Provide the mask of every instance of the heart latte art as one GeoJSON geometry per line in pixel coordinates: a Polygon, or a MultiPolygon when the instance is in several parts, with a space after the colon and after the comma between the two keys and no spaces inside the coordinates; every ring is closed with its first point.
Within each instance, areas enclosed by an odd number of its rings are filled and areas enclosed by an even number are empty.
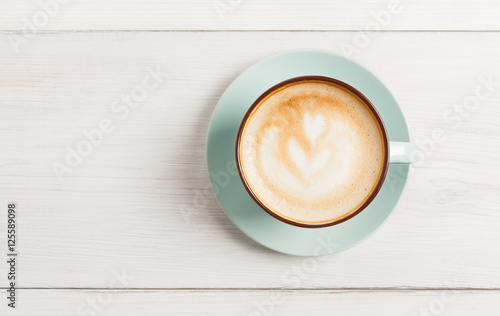
{"type": "Polygon", "coordinates": [[[330,82],[317,80],[305,80],[288,84],[270,93],[251,111],[242,130],[238,154],[242,173],[249,187],[258,200],[273,212],[294,222],[309,224],[320,224],[338,220],[356,211],[371,195],[378,183],[384,166],[385,145],[380,125],[369,107],[350,90],[330,82]]]}

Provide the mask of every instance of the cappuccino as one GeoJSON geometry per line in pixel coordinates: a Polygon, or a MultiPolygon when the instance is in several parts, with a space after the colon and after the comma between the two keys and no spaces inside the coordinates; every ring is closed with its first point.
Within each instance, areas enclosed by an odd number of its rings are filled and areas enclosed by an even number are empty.
{"type": "Polygon", "coordinates": [[[367,202],[378,187],[387,159],[387,150],[381,125],[369,106],[352,91],[338,84],[324,80],[307,79],[286,84],[270,92],[249,112],[241,128],[237,152],[240,170],[247,186],[257,200],[270,211],[280,217],[295,223],[310,225],[319,225],[341,220],[354,213],[367,202]]]}

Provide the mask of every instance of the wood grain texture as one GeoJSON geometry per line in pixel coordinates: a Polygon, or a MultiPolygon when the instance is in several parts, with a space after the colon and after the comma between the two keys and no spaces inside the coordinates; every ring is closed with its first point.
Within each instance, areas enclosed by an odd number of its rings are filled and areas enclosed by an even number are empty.
{"type": "MultiPolygon", "coordinates": [[[[380,25],[383,30],[500,30],[497,0],[462,0],[458,1],[442,0],[437,1],[423,0],[330,1],[326,0],[302,1],[294,0],[256,1],[234,0],[144,1],[136,0],[100,2],[57,0],[68,4],[46,6],[51,15],[44,18],[43,9],[39,2],[28,0],[19,0],[2,3],[0,14],[0,30],[13,30],[30,29],[29,25],[36,25],[35,30],[362,30],[368,23],[379,21],[373,15],[380,16],[380,25]],[[389,8],[394,8],[393,13],[388,16],[380,12],[389,8]]],[[[54,3],[55,0],[42,0],[41,3],[54,3]]]]}
{"type": "MultiPolygon", "coordinates": [[[[204,154],[206,132],[210,116],[219,96],[237,74],[259,59],[286,49],[313,47],[340,53],[342,43],[352,41],[355,32],[214,32],[163,32],[40,34],[21,47],[18,54],[8,47],[8,34],[0,35],[0,153],[0,207],[10,201],[19,202],[21,288],[108,288],[113,271],[124,271],[133,278],[128,288],[420,288],[463,287],[499,289],[500,195],[500,124],[500,84],[494,84],[495,91],[462,119],[459,128],[446,121],[442,116],[474,93],[482,77],[492,76],[500,81],[500,33],[382,33],[354,57],[381,77],[399,99],[406,113],[414,138],[423,143],[437,127],[446,133],[447,141],[436,146],[422,164],[415,168],[405,195],[394,214],[384,227],[367,241],[348,251],[328,257],[318,264],[273,252],[249,240],[225,216],[212,195],[201,199],[189,217],[183,216],[179,204],[193,205],[193,198],[208,185],[204,154]],[[103,117],[113,120],[115,128],[61,184],[50,166],[55,161],[64,161],[67,146],[74,148],[84,137],[82,131],[96,128],[103,117]],[[158,66],[169,76],[123,120],[110,109],[113,101],[140,84],[149,68],[158,66]]],[[[0,216],[0,227],[5,227],[5,216],[0,216]]]]}
{"type": "MultiPolygon", "coordinates": [[[[499,292],[441,291],[398,292],[388,291],[378,292],[296,291],[144,291],[45,290],[20,290],[21,304],[15,315],[63,316],[72,315],[201,315],[247,315],[251,316],[264,315],[332,315],[332,311],[340,315],[382,315],[386,316],[415,315],[453,315],[457,316],[474,315],[492,315],[500,313],[499,292]],[[270,304],[273,299],[277,304],[270,304]]],[[[2,303],[0,311],[7,309],[2,303]]]]}

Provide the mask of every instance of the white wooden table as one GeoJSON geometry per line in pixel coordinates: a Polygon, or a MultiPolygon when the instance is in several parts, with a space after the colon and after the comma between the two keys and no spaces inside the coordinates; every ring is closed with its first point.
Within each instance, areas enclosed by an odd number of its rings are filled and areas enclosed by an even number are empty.
{"type": "Polygon", "coordinates": [[[1,315],[363,315],[499,315],[500,309],[500,8],[497,0],[423,1],[268,1],[223,0],[211,1],[59,1],[16,0],[0,3],[0,255],[1,315]],[[376,73],[396,95],[405,111],[414,139],[426,145],[425,160],[415,167],[406,191],[392,218],[372,237],[353,249],[319,260],[281,255],[252,242],[227,219],[212,195],[199,201],[199,208],[185,212],[179,205],[193,205],[193,198],[207,187],[205,140],[210,114],[226,86],[244,69],[262,58],[284,50],[304,47],[322,49],[343,54],[346,48],[354,48],[350,56],[376,73]],[[7,203],[18,202],[17,309],[7,308],[7,203]],[[89,154],[58,180],[53,164],[64,162],[69,147],[89,154]],[[109,120],[101,142],[86,149],[84,132],[98,128],[101,121],[109,120]],[[133,93],[139,101],[127,112],[116,100],[133,93]],[[443,132],[447,140],[429,146],[435,130],[443,132]],[[162,71],[157,84],[149,79],[148,67],[162,71]],[[382,29],[377,33],[361,34],[365,28],[382,29]],[[143,81],[148,81],[150,90],[143,90],[143,81]]]}

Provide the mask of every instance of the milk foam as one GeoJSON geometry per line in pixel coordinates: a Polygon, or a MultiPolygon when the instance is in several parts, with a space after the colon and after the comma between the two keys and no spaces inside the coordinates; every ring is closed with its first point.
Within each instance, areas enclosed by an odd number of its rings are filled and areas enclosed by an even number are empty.
{"type": "Polygon", "coordinates": [[[347,89],[328,82],[309,80],[286,85],[263,100],[254,110],[248,120],[242,134],[240,153],[242,170],[253,193],[272,211],[291,220],[306,223],[322,223],[341,218],[355,211],[370,195],[375,188],[383,168],[385,147],[378,122],[364,102],[347,89]]]}

